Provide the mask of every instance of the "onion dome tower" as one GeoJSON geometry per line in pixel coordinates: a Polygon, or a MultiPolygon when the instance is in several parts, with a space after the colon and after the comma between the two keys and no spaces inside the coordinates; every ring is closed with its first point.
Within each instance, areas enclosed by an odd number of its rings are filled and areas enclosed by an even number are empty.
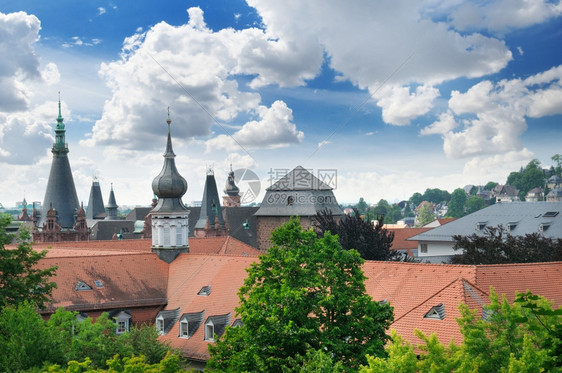
{"type": "Polygon", "coordinates": [[[119,219],[117,213],[118,206],[116,202],[115,196],[112,183],[111,182],[111,186],[110,193],[108,203],[106,207],[108,213],[105,219],[106,220],[117,220],[119,219]]]}
{"type": "Polygon", "coordinates": [[[41,215],[39,223],[40,228],[46,221],[48,212],[51,207],[57,211],[57,224],[64,229],[73,229],[75,222],[75,215],[80,207],[70,166],[69,160],[67,155],[69,151],[68,145],[65,141],[65,127],[61,113],[61,103],[59,98],[58,107],[59,111],[55,131],[55,142],[52,148],[53,158],[41,215]]]}
{"type": "Polygon", "coordinates": [[[159,175],[155,177],[152,183],[152,188],[154,193],[158,198],[158,203],[150,212],[152,220],[152,251],[158,254],[159,258],[169,263],[173,261],[181,252],[188,252],[189,248],[188,241],[188,221],[189,211],[183,203],[181,198],[186,192],[188,187],[186,180],[178,173],[175,163],[175,155],[172,148],[172,144],[170,128],[171,120],[168,112],[167,124],[168,126],[168,133],[166,150],[164,154],[164,165],[159,175]]]}
{"type": "Polygon", "coordinates": [[[230,171],[227,178],[225,187],[224,191],[225,195],[223,197],[223,205],[226,207],[240,207],[241,203],[241,197],[239,193],[240,191],[239,187],[236,186],[235,181],[234,171],[232,169],[232,163],[230,166],[230,171]]]}

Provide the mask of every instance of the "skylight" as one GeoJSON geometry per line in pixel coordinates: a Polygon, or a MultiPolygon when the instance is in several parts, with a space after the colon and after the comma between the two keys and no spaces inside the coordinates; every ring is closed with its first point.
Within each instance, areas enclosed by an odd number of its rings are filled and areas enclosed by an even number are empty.
{"type": "Polygon", "coordinates": [[[205,296],[209,296],[211,291],[211,286],[209,285],[201,288],[201,289],[198,293],[198,295],[205,296]]]}
{"type": "Polygon", "coordinates": [[[545,213],[544,212],[543,217],[555,217],[560,213],[557,211],[549,211],[545,213]]]}
{"type": "Polygon", "coordinates": [[[81,291],[92,290],[92,287],[87,284],[86,283],[82,281],[78,281],[75,287],[76,292],[77,291],[81,291]]]}
{"type": "Polygon", "coordinates": [[[96,286],[96,287],[101,288],[105,287],[104,286],[101,280],[95,280],[94,282],[96,286]]]}

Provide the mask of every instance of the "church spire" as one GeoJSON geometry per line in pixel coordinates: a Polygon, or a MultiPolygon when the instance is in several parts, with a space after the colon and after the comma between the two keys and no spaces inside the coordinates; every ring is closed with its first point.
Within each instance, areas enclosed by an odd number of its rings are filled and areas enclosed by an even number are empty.
{"type": "Polygon", "coordinates": [[[64,120],[61,113],[61,108],[60,93],[59,91],[58,112],[58,116],[56,120],[57,122],[55,129],[55,142],[52,148],[52,152],[55,157],[66,157],[67,153],[69,152],[68,147],[65,140],[65,127],[64,120]]]}

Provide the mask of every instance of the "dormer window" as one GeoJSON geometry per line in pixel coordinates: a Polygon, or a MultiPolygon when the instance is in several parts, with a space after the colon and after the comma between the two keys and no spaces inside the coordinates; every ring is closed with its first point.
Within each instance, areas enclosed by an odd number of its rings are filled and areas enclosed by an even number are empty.
{"type": "Polygon", "coordinates": [[[164,321],[163,317],[160,317],[156,319],[156,329],[159,334],[164,334],[164,321]]]}
{"type": "Polygon", "coordinates": [[[214,324],[212,320],[209,320],[207,324],[205,326],[205,340],[210,341],[214,341],[214,324]]]}
{"type": "Polygon", "coordinates": [[[441,303],[440,304],[431,308],[424,316],[424,318],[431,319],[442,320],[446,317],[445,312],[444,305],[445,304],[441,303]]]}
{"type": "Polygon", "coordinates": [[[211,286],[209,285],[202,287],[200,291],[197,294],[201,296],[209,296],[211,292],[211,286]]]}
{"type": "Polygon", "coordinates": [[[189,322],[185,319],[183,319],[180,323],[180,332],[179,336],[183,338],[187,338],[189,334],[188,323],[189,322]]]}
{"type": "Polygon", "coordinates": [[[541,223],[539,226],[539,232],[545,232],[549,229],[550,225],[550,223],[541,223]]]}
{"type": "Polygon", "coordinates": [[[131,316],[128,312],[122,311],[114,317],[117,325],[116,332],[118,335],[129,331],[130,327],[130,324],[131,316]]]}
{"type": "Polygon", "coordinates": [[[518,223],[516,222],[509,222],[507,225],[507,231],[510,232],[514,230],[517,226],[518,223]]]}
{"type": "Polygon", "coordinates": [[[477,223],[476,224],[476,230],[479,231],[483,231],[485,229],[487,222],[479,222],[477,223]]]}
{"type": "Polygon", "coordinates": [[[82,281],[78,281],[75,287],[75,290],[78,291],[83,291],[92,290],[92,287],[87,284],[86,283],[82,281]]]}

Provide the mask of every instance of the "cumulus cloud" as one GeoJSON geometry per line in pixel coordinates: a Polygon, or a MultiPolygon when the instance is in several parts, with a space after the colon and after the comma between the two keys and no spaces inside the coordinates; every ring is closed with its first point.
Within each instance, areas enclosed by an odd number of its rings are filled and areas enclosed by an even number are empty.
{"type": "Polygon", "coordinates": [[[459,30],[480,30],[485,29],[494,32],[504,32],[511,29],[528,27],[562,15],[562,4],[545,0],[537,0],[533,1],[523,0],[500,0],[502,1],[482,2],[463,2],[459,4],[453,4],[453,9],[450,17],[452,21],[452,25],[459,30]]]}
{"type": "MultiPolygon", "coordinates": [[[[205,137],[212,134],[211,129],[216,122],[231,122],[241,114],[248,116],[259,115],[263,121],[245,124],[238,135],[245,144],[273,146],[272,141],[278,139],[282,145],[296,142],[290,138],[277,135],[270,138],[256,133],[264,126],[287,126],[281,123],[282,118],[271,119],[284,108],[278,107],[268,109],[260,104],[261,98],[258,93],[242,90],[235,78],[240,74],[257,74],[256,80],[261,78],[259,68],[249,70],[247,59],[252,55],[259,56],[265,67],[274,68],[275,60],[286,61],[285,53],[296,53],[290,48],[281,53],[277,46],[280,42],[269,38],[262,30],[252,28],[239,31],[228,29],[215,32],[206,27],[201,9],[189,8],[189,23],[177,27],[161,22],[144,33],[138,33],[125,40],[121,59],[101,66],[100,73],[113,92],[112,98],[106,102],[102,117],[94,126],[91,138],[82,143],[87,144],[116,145],[132,149],[153,149],[152,135],[165,132],[165,109],[171,107],[174,135],[179,138],[205,137]]],[[[222,138],[216,142],[224,143],[222,138]]]]}
{"type": "Polygon", "coordinates": [[[238,131],[231,136],[225,135],[220,135],[206,142],[207,152],[220,148],[231,150],[235,150],[241,146],[244,148],[278,148],[300,143],[304,137],[304,133],[297,130],[296,125],[292,122],[293,118],[292,111],[283,101],[275,101],[270,108],[263,106],[259,107],[258,112],[260,119],[248,122],[238,131]]]}
{"type": "Polygon", "coordinates": [[[377,105],[382,108],[382,112],[383,120],[387,123],[397,125],[405,125],[409,124],[411,120],[421,115],[425,114],[431,110],[434,99],[439,96],[439,90],[433,87],[427,86],[420,86],[416,88],[415,92],[411,92],[409,87],[405,86],[395,86],[391,87],[386,87],[376,93],[373,97],[378,98],[377,105]]]}
{"type": "Polygon", "coordinates": [[[526,150],[521,146],[520,136],[527,128],[526,117],[539,117],[558,114],[562,114],[562,65],[525,79],[503,80],[495,84],[490,81],[482,81],[471,87],[466,92],[452,91],[448,104],[448,111],[442,114],[438,120],[421,130],[421,135],[440,134],[443,139],[443,146],[446,156],[456,158],[489,154],[513,154],[526,150]]]}
{"type": "MultiPolygon", "coordinates": [[[[57,102],[47,102],[29,111],[4,114],[0,113],[0,143],[0,162],[5,163],[21,165],[29,165],[34,163],[47,154],[54,140],[51,124],[55,122],[57,102]]],[[[62,108],[63,115],[68,113],[67,107],[63,103],[62,108]]]]}
{"type": "Polygon", "coordinates": [[[41,74],[39,67],[39,59],[34,50],[34,44],[39,38],[40,22],[35,16],[26,14],[25,12],[19,12],[7,14],[0,13],[0,54],[9,57],[0,59],[0,111],[9,112],[27,109],[32,94],[23,83],[27,80],[41,80],[41,74]]]}

